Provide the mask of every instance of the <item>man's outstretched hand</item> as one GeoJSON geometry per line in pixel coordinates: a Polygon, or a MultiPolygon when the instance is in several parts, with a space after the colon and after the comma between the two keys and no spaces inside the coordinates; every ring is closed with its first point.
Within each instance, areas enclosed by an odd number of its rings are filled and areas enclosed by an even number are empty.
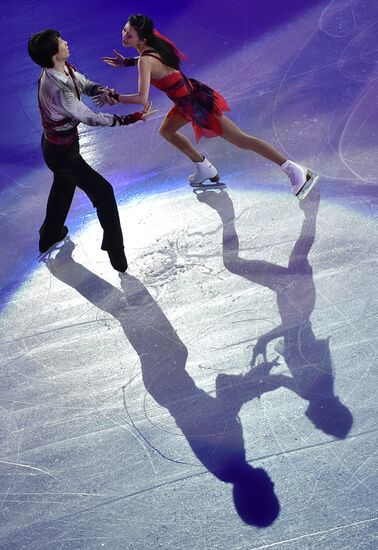
{"type": "Polygon", "coordinates": [[[112,126],[122,126],[132,124],[137,122],[141,120],[145,121],[147,117],[148,117],[156,113],[158,111],[152,109],[152,103],[146,103],[143,111],[141,111],[126,115],[113,115],[113,122],[112,126]]]}
{"type": "Polygon", "coordinates": [[[148,101],[144,106],[144,108],[142,116],[142,120],[144,121],[150,116],[158,112],[158,110],[153,110],[152,107],[152,102],[148,103],[148,101]]]}
{"type": "Polygon", "coordinates": [[[98,89],[100,93],[99,93],[91,98],[97,106],[101,107],[107,104],[112,106],[119,102],[114,97],[115,93],[116,95],[116,90],[108,87],[98,89]]]}

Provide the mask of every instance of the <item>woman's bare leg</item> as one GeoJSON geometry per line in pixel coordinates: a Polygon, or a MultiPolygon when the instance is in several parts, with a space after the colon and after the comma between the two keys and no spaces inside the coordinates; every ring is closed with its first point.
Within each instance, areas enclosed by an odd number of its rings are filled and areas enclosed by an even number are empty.
{"type": "Polygon", "coordinates": [[[245,133],[229,119],[224,114],[220,119],[223,132],[222,136],[224,139],[240,148],[254,151],[256,153],[281,166],[287,159],[276,149],[271,145],[265,141],[245,133]]]}
{"type": "Polygon", "coordinates": [[[251,150],[273,162],[280,166],[289,178],[291,183],[292,193],[299,198],[304,198],[317,183],[319,176],[306,168],[286,158],[276,149],[271,145],[263,140],[249,135],[240,130],[233,122],[223,115],[220,120],[223,131],[222,137],[229,142],[243,149],[251,150]]]}
{"type": "Polygon", "coordinates": [[[203,158],[199,152],[185,136],[178,132],[178,130],[189,122],[187,119],[176,113],[175,115],[170,117],[166,116],[160,128],[159,132],[162,137],[177,148],[194,162],[202,162],[203,158]]]}

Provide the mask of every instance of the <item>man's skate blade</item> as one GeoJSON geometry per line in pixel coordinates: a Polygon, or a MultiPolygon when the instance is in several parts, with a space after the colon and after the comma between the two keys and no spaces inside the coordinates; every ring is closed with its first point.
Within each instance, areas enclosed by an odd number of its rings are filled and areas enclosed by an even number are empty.
{"type": "Polygon", "coordinates": [[[302,200],[307,197],[307,196],[317,184],[319,179],[319,175],[316,175],[306,182],[306,183],[298,193],[297,195],[296,195],[299,200],[302,200]]]}
{"type": "Polygon", "coordinates": [[[50,247],[47,251],[43,252],[38,251],[37,261],[43,261],[47,258],[51,256],[53,253],[58,251],[67,243],[72,243],[69,236],[65,236],[62,240],[58,241],[52,245],[50,247]]]}

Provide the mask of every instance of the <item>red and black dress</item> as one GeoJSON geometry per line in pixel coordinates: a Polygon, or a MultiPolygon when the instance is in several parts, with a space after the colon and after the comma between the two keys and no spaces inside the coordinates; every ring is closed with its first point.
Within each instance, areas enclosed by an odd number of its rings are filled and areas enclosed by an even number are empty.
{"type": "MultiPolygon", "coordinates": [[[[222,135],[222,129],[219,118],[221,117],[224,111],[231,111],[224,97],[205,84],[197,80],[191,78],[187,78],[181,71],[175,71],[159,79],[151,79],[152,85],[165,92],[167,95],[175,104],[166,115],[172,118],[175,114],[179,114],[192,123],[197,143],[202,136],[208,138],[222,135]]],[[[146,51],[142,55],[156,58],[163,63],[161,59],[153,53],[146,51]]]]}

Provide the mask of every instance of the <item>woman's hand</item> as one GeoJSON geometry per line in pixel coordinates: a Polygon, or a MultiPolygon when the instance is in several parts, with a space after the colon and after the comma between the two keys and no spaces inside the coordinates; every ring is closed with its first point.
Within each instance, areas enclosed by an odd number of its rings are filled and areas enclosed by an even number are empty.
{"type": "Polygon", "coordinates": [[[113,67],[120,68],[122,68],[126,66],[125,59],[127,59],[116,50],[112,50],[116,56],[117,57],[102,57],[102,60],[109,65],[113,67]]]}
{"type": "Polygon", "coordinates": [[[147,101],[146,104],[145,103],[143,113],[142,117],[142,120],[145,121],[147,117],[148,117],[158,112],[158,110],[153,110],[152,107],[152,102],[148,103],[147,101]]]}

